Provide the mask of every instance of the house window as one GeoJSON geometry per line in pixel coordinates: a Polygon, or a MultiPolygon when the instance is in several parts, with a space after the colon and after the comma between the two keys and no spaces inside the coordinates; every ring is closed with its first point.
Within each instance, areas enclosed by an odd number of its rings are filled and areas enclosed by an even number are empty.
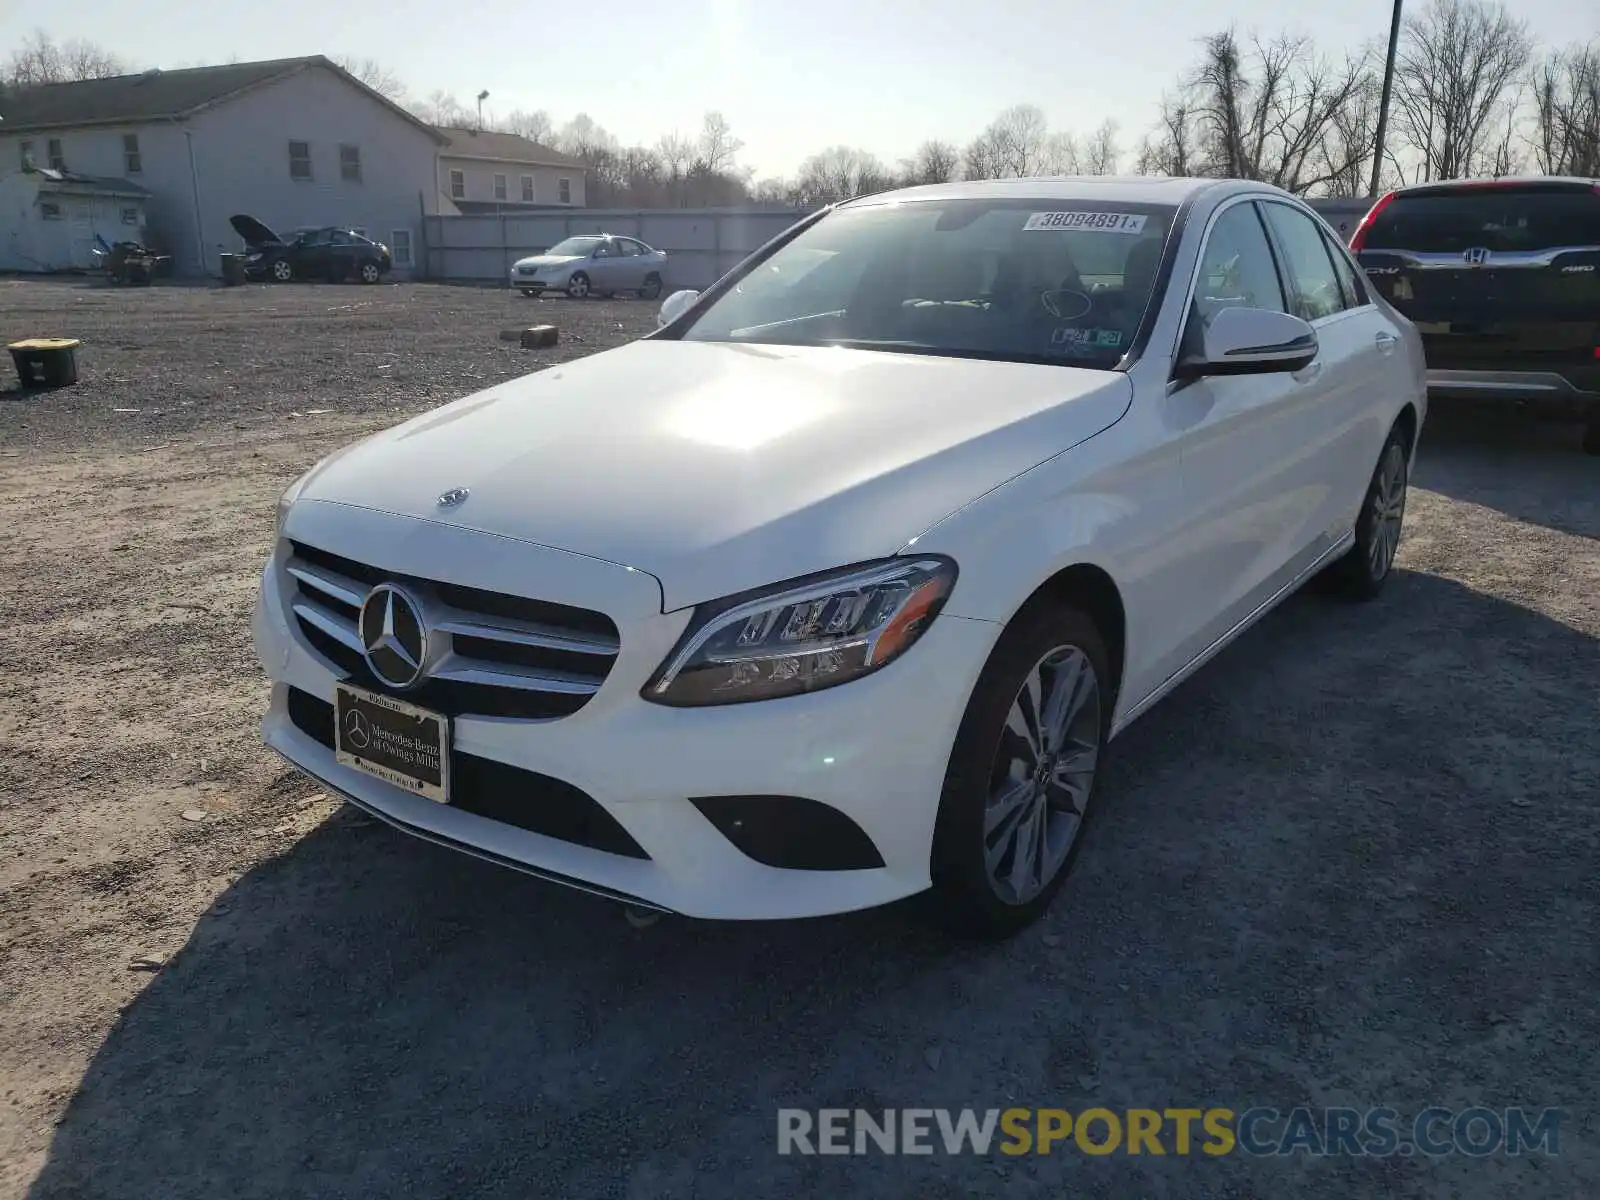
{"type": "Polygon", "coordinates": [[[312,170],[310,144],[306,141],[290,141],[288,145],[289,151],[289,172],[292,180],[312,180],[312,170]]]}
{"type": "Polygon", "coordinates": [[[520,180],[521,186],[521,197],[522,201],[531,203],[535,200],[534,177],[529,175],[523,175],[520,180]]]}
{"type": "Polygon", "coordinates": [[[58,220],[62,219],[62,213],[59,204],[51,202],[41,202],[40,209],[42,218],[46,220],[58,220]]]}
{"type": "Polygon", "coordinates": [[[62,140],[58,138],[52,138],[47,141],[47,146],[49,167],[54,170],[62,171],[66,169],[62,140]]]}
{"type": "Polygon", "coordinates": [[[392,232],[391,249],[392,264],[397,267],[410,267],[412,263],[412,235],[410,229],[397,229],[392,232]]]}
{"type": "Polygon", "coordinates": [[[142,161],[138,137],[136,134],[125,134],[122,139],[125,164],[125,173],[129,175],[135,175],[142,172],[142,161]]]}
{"type": "Polygon", "coordinates": [[[19,155],[21,170],[33,170],[33,142],[29,140],[24,140],[19,143],[19,155]]]}
{"type": "Polygon", "coordinates": [[[450,194],[453,199],[463,199],[465,195],[465,185],[464,172],[460,170],[451,170],[449,174],[450,182],[450,194]]]}
{"type": "Polygon", "coordinates": [[[493,177],[493,194],[495,199],[502,202],[508,198],[508,185],[507,176],[503,174],[495,174],[493,177]]]}
{"type": "Polygon", "coordinates": [[[571,191],[570,180],[566,178],[560,178],[558,181],[558,199],[561,204],[571,204],[571,191]]]}
{"type": "Polygon", "coordinates": [[[361,182],[362,177],[359,145],[340,145],[340,159],[341,179],[346,182],[361,182]]]}
{"type": "Polygon", "coordinates": [[[128,206],[121,209],[121,223],[125,225],[136,226],[139,224],[139,208],[132,206],[128,206]]]}

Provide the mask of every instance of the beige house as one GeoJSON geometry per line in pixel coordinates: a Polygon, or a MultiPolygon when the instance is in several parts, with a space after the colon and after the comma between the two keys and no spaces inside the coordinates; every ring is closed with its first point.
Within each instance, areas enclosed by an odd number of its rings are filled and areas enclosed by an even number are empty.
{"type": "Polygon", "coordinates": [[[585,203],[585,169],[582,164],[534,141],[514,134],[461,128],[434,127],[443,142],[438,157],[441,210],[448,212],[450,203],[463,215],[519,208],[582,207],[585,203]]]}

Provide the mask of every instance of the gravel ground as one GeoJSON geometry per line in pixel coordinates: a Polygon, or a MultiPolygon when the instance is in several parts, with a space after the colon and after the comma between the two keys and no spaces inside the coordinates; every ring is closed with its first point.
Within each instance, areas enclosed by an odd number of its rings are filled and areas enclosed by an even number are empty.
{"type": "Polygon", "coordinates": [[[419,286],[116,290],[0,280],[0,334],[81,336],[83,384],[42,398],[0,397],[0,1196],[48,1198],[866,1196],[1568,1197],[1600,1193],[1593,1092],[1600,1070],[1596,912],[1600,746],[1600,463],[1579,456],[1571,431],[1439,417],[1426,430],[1397,577],[1377,604],[1349,608],[1311,594],[1295,598],[1120,739],[1081,866],[1045,923],[1002,948],[950,947],[895,909],[809,923],[628,927],[613,907],[409,840],[340,808],[261,751],[255,725],[266,691],[250,651],[247,617],[279,490],[324,451],[415,410],[648,329],[653,304],[527,300],[504,292],[419,286]],[[1565,1107],[1559,1157],[1270,1159],[1189,1157],[779,1158],[774,1149],[777,1108],[1328,1106],[1565,1107]],[[558,352],[522,353],[495,335],[538,319],[562,325],[558,352]]]}

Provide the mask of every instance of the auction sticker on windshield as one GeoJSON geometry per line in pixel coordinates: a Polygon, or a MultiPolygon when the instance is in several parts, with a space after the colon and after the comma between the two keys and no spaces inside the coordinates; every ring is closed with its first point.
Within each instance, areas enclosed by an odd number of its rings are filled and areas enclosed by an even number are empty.
{"type": "Polygon", "coordinates": [[[1067,212],[1037,212],[1030,215],[1023,227],[1024,231],[1035,230],[1087,230],[1135,235],[1143,231],[1147,218],[1144,214],[1081,211],[1067,212]]]}

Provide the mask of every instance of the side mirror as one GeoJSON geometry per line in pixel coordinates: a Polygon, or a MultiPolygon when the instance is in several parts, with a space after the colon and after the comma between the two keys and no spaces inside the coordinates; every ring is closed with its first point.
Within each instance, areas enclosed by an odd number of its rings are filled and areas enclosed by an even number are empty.
{"type": "Polygon", "coordinates": [[[1218,311],[1201,324],[1198,348],[1179,361],[1179,373],[1187,377],[1253,374],[1299,371],[1311,364],[1318,352],[1316,332],[1305,320],[1282,312],[1242,307],[1228,307],[1218,311]]]}
{"type": "Polygon", "coordinates": [[[658,328],[667,326],[679,318],[698,298],[699,292],[695,290],[680,290],[671,294],[664,300],[658,313],[658,328]]]}

